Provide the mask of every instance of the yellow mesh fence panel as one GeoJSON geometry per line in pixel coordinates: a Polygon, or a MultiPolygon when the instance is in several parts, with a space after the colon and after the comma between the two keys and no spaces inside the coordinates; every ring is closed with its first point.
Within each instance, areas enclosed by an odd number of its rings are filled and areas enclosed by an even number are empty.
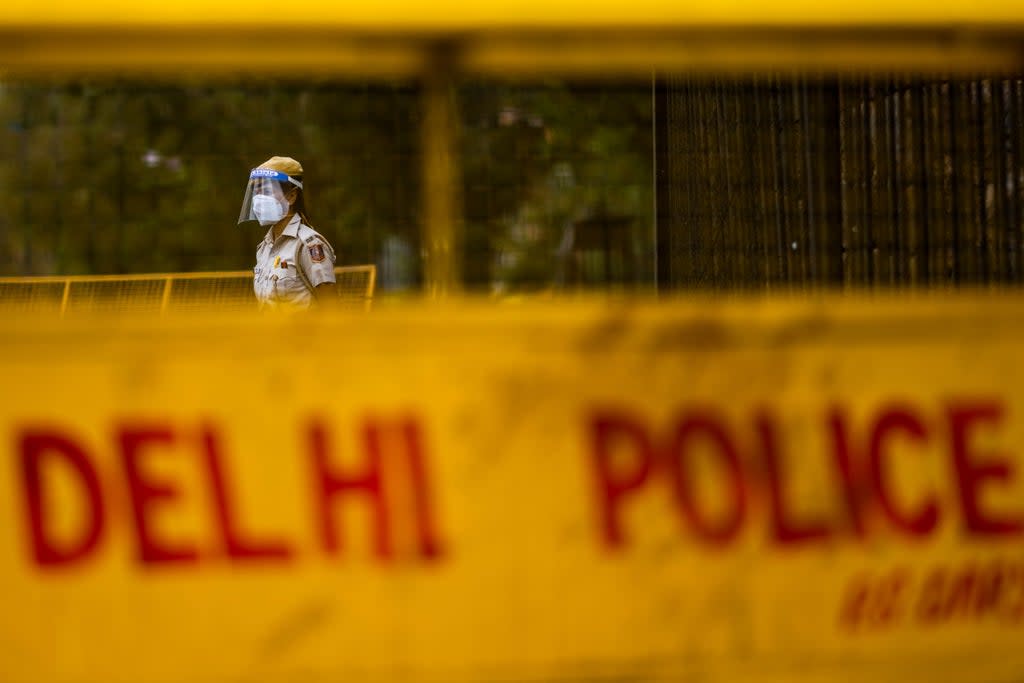
{"type": "MultiPolygon", "coordinates": [[[[7,312],[30,311],[54,312],[61,315],[95,311],[150,312],[184,311],[214,308],[243,308],[255,306],[251,271],[223,271],[202,273],[153,274],[114,276],[60,276],[0,278],[0,307],[7,312]]],[[[375,287],[376,269],[373,265],[335,267],[337,306],[353,310],[369,310],[375,287]]]]}
{"type": "Polygon", "coordinates": [[[182,277],[174,279],[171,283],[167,298],[166,307],[170,310],[181,311],[205,308],[211,305],[240,308],[253,306],[255,302],[251,273],[244,276],[227,276],[216,274],[204,274],[189,278],[182,277]]]}
{"type": "Polygon", "coordinates": [[[164,279],[155,279],[111,280],[96,280],[76,281],[69,283],[67,300],[64,309],[64,313],[91,312],[110,312],[117,311],[137,313],[156,312],[160,310],[163,291],[166,285],[164,279]]]}
{"type": "Polygon", "coordinates": [[[347,308],[357,309],[362,307],[368,310],[370,305],[375,287],[376,266],[369,266],[355,266],[343,268],[335,268],[336,286],[338,297],[338,303],[347,308]]]}
{"type": "Polygon", "coordinates": [[[68,283],[62,280],[33,281],[29,279],[7,279],[0,279],[0,302],[8,312],[29,311],[49,311],[60,312],[68,283]]]}

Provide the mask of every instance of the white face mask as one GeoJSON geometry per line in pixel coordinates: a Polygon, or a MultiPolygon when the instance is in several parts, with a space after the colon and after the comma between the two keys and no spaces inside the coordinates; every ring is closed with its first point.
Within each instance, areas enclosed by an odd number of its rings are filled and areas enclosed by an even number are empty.
{"type": "Polygon", "coordinates": [[[281,204],[278,200],[273,197],[265,195],[257,195],[252,198],[252,210],[257,219],[262,226],[272,225],[281,220],[287,214],[287,208],[281,204]]]}

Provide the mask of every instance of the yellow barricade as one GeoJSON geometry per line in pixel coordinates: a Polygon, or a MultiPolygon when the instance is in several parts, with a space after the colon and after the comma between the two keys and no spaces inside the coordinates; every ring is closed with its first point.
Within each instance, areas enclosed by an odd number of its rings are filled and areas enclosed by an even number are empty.
{"type": "MultiPolygon", "coordinates": [[[[0,277],[0,309],[19,312],[40,311],[60,314],[114,311],[134,313],[191,311],[212,306],[220,307],[248,308],[255,305],[251,271],[219,271],[213,272],[111,275],[0,277]]],[[[335,267],[337,303],[343,307],[370,310],[376,283],[376,265],[364,265],[335,267]]]]}
{"type": "Polygon", "coordinates": [[[582,302],[516,307],[465,305],[390,309],[365,318],[332,312],[286,317],[244,315],[3,319],[1,429],[0,507],[0,680],[60,683],[529,680],[1008,681],[1024,670],[1024,470],[1024,297],[951,299],[724,302],[713,300],[628,306],[582,302]]]}

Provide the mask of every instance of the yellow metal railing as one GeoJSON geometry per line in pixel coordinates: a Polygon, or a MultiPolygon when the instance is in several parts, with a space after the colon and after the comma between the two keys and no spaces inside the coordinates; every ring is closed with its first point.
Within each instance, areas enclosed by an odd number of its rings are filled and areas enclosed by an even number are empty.
{"type": "MultiPolygon", "coordinates": [[[[251,271],[219,271],[215,272],[118,275],[0,277],[0,307],[8,311],[51,311],[60,315],[79,312],[98,311],[166,312],[215,307],[243,308],[255,305],[251,271]]],[[[373,264],[335,267],[337,304],[345,308],[370,310],[376,282],[376,268],[373,264]]]]}

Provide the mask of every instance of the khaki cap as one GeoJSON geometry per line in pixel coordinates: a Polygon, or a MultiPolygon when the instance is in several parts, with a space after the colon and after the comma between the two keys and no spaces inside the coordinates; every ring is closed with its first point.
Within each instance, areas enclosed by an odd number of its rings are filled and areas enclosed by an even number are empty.
{"type": "Polygon", "coordinates": [[[286,174],[290,176],[303,176],[303,169],[300,163],[294,159],[289,157],[274,156],[261,164],[258,168],[278,171],[286,174]]]}

